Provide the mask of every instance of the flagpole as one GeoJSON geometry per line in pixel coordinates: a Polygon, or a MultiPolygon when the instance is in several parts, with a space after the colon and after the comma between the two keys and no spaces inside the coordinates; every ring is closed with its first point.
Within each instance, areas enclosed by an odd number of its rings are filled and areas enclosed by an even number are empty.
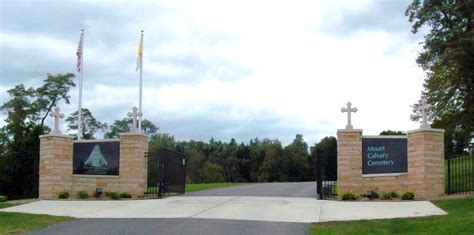
{"type": "MultiPolygon", "coordinates": [[[[141,48],[140,72],[139,91],[139,113],[142,113],[142,92],[143,74],[143,32],[145,31],[141,30],[141,48]]],[[[142,119],[142,115],[139,116],[138,129],[139,133],[141,133],[142,119]]]]}
{"type": "Polygon", "coordinates": [[[84,50],[83,43],[84,29],[81,29],[81,35],[80,44],[81,50],[80,65],[80,69],[79,88],[79,93],[78,112],[78,133],[77,135],[79,141],[81,139],[82,127],[82,91],[83,71],[83,59],[84,55],[83,52],[84,50]]]}

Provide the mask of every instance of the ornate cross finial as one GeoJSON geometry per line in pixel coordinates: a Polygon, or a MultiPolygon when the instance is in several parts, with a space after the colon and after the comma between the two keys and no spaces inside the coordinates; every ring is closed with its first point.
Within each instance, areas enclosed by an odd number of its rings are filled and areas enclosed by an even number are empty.
{"type": "Polygon", "coordinates": [[[54,128],[51,132],[50,134],[61,135],[61,132],[59,128],[59,120],[60,118],[64,118],[64,114],[62,113],[60,113],[60,108],[57,106],[56,105],[55,111],[50,113],[50,116],[53,117],[54,117],[54,128]]]}
{"type": "Polygon", "coordinates": [[[426,99],[422,97],[421,104],[418,108],[419,112],[420,110],[422,114],[422,121],[420,127],[421,128],[431,128],[430,124],[428,124],[428,111],[432,106],[429,104],[428,104],[426,99]]]}
{"type": "Polygon", "coordinates": [[[138,110],[136,106],[135,106],[132,108],[133,112],[128,112],[127,116],[131,118],[132,118],[132,126],[130,130],[131,133],[138,133],[137,123],[138,117],[141,117],[142,115],[142,113],[137,111],[138,110]]]}
{"type": "Polygon", "coordinates": [[[341,112],[347,112],[348,117],[347,115],[348,121],[346,127],[346,129],[353,129],[353,127],[351,123],[351,112],[355,112],[354,113],[358,111],[358,109],[356,108],[351,108],[352,104],[353,103],[349,102],[347,104],[347,108],[341,108],[341,112]]]}

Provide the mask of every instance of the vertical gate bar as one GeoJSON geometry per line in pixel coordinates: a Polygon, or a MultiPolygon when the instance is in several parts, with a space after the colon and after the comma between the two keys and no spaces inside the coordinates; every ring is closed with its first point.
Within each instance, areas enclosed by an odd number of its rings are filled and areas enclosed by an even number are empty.
{"type": "MultiPolygon", "coordinates": [[[[466,186],[466,178],[467,174],[466,165],[466,158],[464,155],[462,158],[462,170],[463,176],[462,174],[463,178],[462,176],[463,180],[463,182],[462,185],[463,183],[462,189],[464,194],[467,193],[466,186]]],[[[464,153],[464,148],[463,151],[464,153]]]]}
{"type": "Polygon", "coordinates": [[[183,164],[184,162],[183,167],[183,177],[184,175],[183,182],[184,180],[182,188],[183,195],[186,191],[185,189],[186,179],[186,168],[187,162],[186,155],[183,155],[182,158],[183,164]]]}
{"type": "Polygon", "coordinates": [[[447,191],[448,195],[451,194],[451,173],[450,158],[449,154],[448,152],[447,161],[447,169],[448,189],[447,191]]]}
{"type": "Polygon", "coordinates": [[[316,188],[319,198],[319,199],[323,199],[322,185],[321,178],[321,152],[319,146],[316,146],[316,156],[317,174],[317,190],[316,188]]]}

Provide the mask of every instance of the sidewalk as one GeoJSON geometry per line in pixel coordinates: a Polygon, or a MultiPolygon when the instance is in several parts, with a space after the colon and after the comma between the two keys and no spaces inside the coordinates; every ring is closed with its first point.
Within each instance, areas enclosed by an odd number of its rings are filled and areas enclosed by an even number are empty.
{"type": "Polygon", "coordinates": [[[444,211],[427,201],[399,202],[356,202],[324,201],[313,198],[275,197],[222,196],[218,197],[208,196],[202,197],[179,196],[162,199],[138,200],[106,201],[78,201],[44,200],[18,206],[2,209],[0,211],[77,217],[78,218],[191,218],[214,219],[244,220],[305,223],[351,220],[396,218],[405,217],[416,217],[434,215],[446,215],[444,211]]]}

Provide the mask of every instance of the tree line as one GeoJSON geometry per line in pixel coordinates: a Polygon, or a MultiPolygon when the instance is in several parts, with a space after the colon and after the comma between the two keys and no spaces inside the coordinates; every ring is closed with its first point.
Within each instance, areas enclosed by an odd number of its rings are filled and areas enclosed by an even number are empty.
{"type": "MultiPolygon", "coordinates": [[[[288,146],[283,146],[278,139],[261,139],[256,138],[246,143],[237,143],[234,138],[227,142],[218,141],[213,139],[207,142],[190,140],[191,141],[176,141],[172,135],[164,133],[158,133],[158,127],[152,122],[146,119],[142,123],[144,133],[150,136],[149,154],[157,153],[159,149],[163,147],[185,153],[187,157],[187,181],[192,183],[213,182],[266,182],[289,181],[310,181],[315,180],[316,146],[321,145],[325,152],[335,157],[336,149],[336,139],[332,137],[326,137],[310,148],[301,135],[296,135],[295,139],[288,146]]],[[[50,128],[43,123],[54,107],[60,102],[69,103],[70,96],[69,91],[74,87],[73,74],[55,75],[49,75],[37,89],[32,87],[26,88],[22,83],[7,91],[10,97],[0,108],[6,114],[5,125],[0,128],[0,158],[7,159],[13,159],[25,157],[39,157],[39,136],[50,132],[50,128]]],[[[127,118],[116,120],[110,125],[95,118],[90,110],[83,108],[82,127],[80,135],[82,139],[94,139],[96,134],[100,131],[105,132],[104,138],[119,138],[119,133],[128,132],[131,126],[131,120],[127,118]]],[[[77,111],[66,117],[67,129],[73,132],[78,129],[78,112],[77,111]]],[[[14,181],[1,172],[10,172],[11,166],[5,163],[0,168],[0,179],[14,181]]],[[[21,162],[15,162],[17,168],[21,168],[21,162]]],[[[76,139],[78,134],[72,134],[76,139]]]]}

